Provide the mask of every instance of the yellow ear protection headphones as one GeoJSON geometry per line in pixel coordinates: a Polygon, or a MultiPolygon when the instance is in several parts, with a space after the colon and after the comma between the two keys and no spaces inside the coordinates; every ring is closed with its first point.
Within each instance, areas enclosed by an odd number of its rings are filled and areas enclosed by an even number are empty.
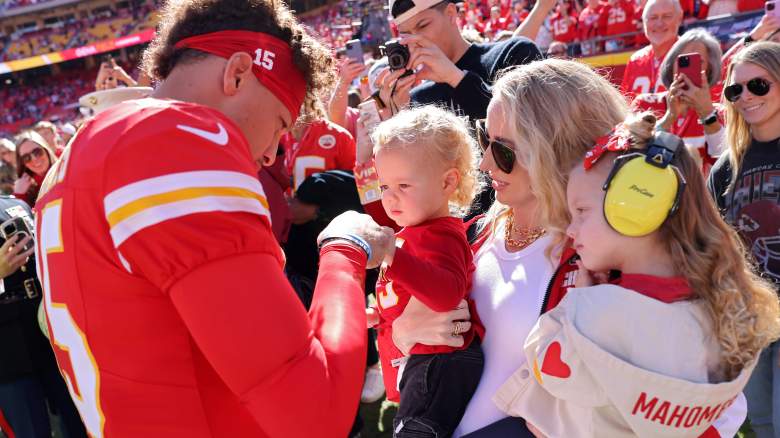
{"type": "Polygon", "coordinates": [[[660,228],[667,218],[676,212],[686,183],[685,179],[677,167],[671,164],[678,150],[684,146],[680,138],[670,133],[659,131],[646,151],[629,153],[622,155],[615,159],[613,167],[603,186],[606,193],[603,209],[606,220],[613,229],[623,235],[633,237],[644,236],[660,228]]]}

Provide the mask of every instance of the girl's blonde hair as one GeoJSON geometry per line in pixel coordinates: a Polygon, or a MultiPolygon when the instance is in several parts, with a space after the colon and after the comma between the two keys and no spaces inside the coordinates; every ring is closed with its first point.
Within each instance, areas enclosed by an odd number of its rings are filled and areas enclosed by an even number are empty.
{"type": "MultiPolygon", "coordinates": [[[[697,298],[702,299],[713,324],[716,337],[722,350],[722,375],[729,380],[736,377],[747,364],[758,356],[761,350],[780,336],[780,305],[773,286],[758,276],[747,261],[749,256],[735,230],[723,220],[709,194],[700,167],[686,148],[679,148],[673,162],[681,172],[687,182],[677,212],[666,220],[659,230],[661,241],[665,243],[673,264],[688,281],[697,298]]],[[[657,117],[647,112],[629,117],[624,124],[632,136],[632,147],[645,150],[653,136],[657,117]]],[[[600,160],[612,160],[614,153],[600,160]]]]}
{"type": "MultiPolygon", "coordinates": [[[[616,124],[625,119],[629,109],[625,99],[610,82],[589,67],[579,62],[555,59],[549,59],[530,63],[504,72],[493,86],[493,97],[491,105],[499,105],[503,112],[510,139],[516,146],[518,161],[530,175],[532,192],[538,201],[537,219],[553,237],[553,243],[548,249],[548,255],[556,248],[561,248],[566,240],[565,230],[570,220],[566,199],[566,188],[569,172],[575,163],[582,159],[598,138],[608,133],[616,124]]],[[[509,208],[495,201],[481,224],[480,231],[489,228],[491,236],[495,232],[497,220],[509,213],[509,208]]]]}
{"type": "Polygon", "coordinates": [[[477,168],[479,153],[475,140],[470,131],[466,119],[459,117],[444,109],[430,105],[403,110],[390,119],[379,124],[371,134],[375,154],[381,149],[406,148],[423,148],[430,154],[432,159],[440,160],[449,166],[458,170],[460,177],[458,186],[450,199],[450,206],[454,215],[462,216],[469,212],[472,203],[482,185],[477,168]]]}
{"type": "MultiPolygon", "coordinates": [[[[742,162],[752,137],[749,125],[737,110],[735,104],[722,97],[722,102],[726,110],[726,136],[729,147],[729,159],[732,175],[729,191],[732,189],[737,179],[742,162]]],[[[765,69],[772,78],[774,82],[773,86],[780,86],[780,44],[772,42],[756,42],[738,53],[732,60],[728,67],[725,86],[731,85],[734,67],[738,64],[748,62],[765,69]]]]}

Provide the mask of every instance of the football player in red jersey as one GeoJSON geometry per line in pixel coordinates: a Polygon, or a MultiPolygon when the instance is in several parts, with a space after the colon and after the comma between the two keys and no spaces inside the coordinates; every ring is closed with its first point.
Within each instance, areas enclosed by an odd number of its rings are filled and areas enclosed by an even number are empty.
{"type": "Polygon", "coordinates": [[[682,9],[678,0],[648,0],[643,10],[642,16],[644,25],[644,33],[651,44],[633,53],[626,67],[620,89],[630,102],[637,94],[646,93],[657,93],[665,90],[660,81],[660,65],[669,50],[677,40],[679,28],[682,22],[683,14],[682,9]]]}
{"type": "Polygon", "coordinates": [[[151,98],[122,103],[86,121],[43,184],[36,214],[38,267],[43,289],[47,324],[60,368],[91,437],[345,437],[354,418],[363,381],[366,347],[363,283],[365,267],[379,264],[394,235],[358,213],[337,217],[321,236],[320,276],[308,316],[282,272],[283,256],[271,232],[267,201],[257,177],[258,163],[271,164],[275,159],[279,137],[332,81],[330,52],[306,34],[283,3],[269,0],[184,0],[168,3],[162,11],[159,32],[143,57],[147,68],[162,83],[151,98]]]}
{"type": "Polygon", "coordinates": [[[299,121],[291,130],[281,137],[280,143],[285,150],[285,162],[288,174],[292,177],[292,187],[295,191],[305,179],[313,174],[329,170],[352,170],[355,162],[355,140],[347,130],[323,118],[318,118],[310,122],[299,121]]]}

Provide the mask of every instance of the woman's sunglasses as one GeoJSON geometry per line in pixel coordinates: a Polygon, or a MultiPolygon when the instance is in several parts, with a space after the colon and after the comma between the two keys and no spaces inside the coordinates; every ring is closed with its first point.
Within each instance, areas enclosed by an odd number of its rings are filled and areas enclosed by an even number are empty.
{"type": "Polygon", "coordinates": [[[501,142],[493,140],[493,141],[490,140],[486,129],[484,119],[476,121],[476,127],[478,144],[485,153],[489,147],[491,151],[492,156],[498,168],[503,172],[508,174],[512,172],[516,160],[516,156],[513,148],[501,142]]]}
{"type": "Polygon", "coordinates": [[[22,163],[26,164],[33,160],[33,159],[37,159],[42,158],[45,154],[44,150],[40,147],[33,149],[31,152],[24,154],[20,156],[22,163]]]}
{"type": "Polygon", "coordinates": [[[765,79],[758,77],[746,82],[745,86],[740,83],[734,83],[724,88],[724,97],[730,102],[735,102],[739,100],[746,86],[747,90],[755,96],[765,96],[770,91],[771,83],[765,79]]]}

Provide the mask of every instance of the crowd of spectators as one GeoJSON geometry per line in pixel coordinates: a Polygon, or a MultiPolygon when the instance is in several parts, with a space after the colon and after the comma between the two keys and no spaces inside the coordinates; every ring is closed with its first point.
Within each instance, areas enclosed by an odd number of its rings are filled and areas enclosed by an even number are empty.
{"type": "Polygon", "coordinates": [[[28,6],[52,1],[53,0],[5,0],[2,2],[0,2],[0,12],[6,10],[10,10],[16,8],[28,6]]]}
{"type": "Polygon", "coordinates": [[[80,19],[70,16],[57,23],[44,27],[26,28],[9,35],[0,35],[0,62],[22,59],[27,57],[65,50],[86,45],[103,40],[117,38],[155,27],[156,17],[155,11],[159,2],[149,0],[138,4],[130,3],[128,7],[105,11],[80,19]]]}

